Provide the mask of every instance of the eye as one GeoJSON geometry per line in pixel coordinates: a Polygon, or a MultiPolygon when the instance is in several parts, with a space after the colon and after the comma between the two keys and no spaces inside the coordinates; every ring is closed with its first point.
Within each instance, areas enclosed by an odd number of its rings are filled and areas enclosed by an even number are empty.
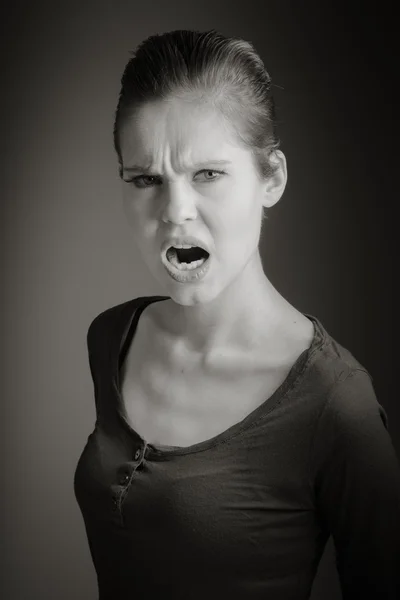
{"type": "Polygon", "coordinates": [[[141,175],[133,178],[129,180],[123,180],[127,183],[132,183],[138,188],[143,188],[152,187],[152,183],[156,178],[156,176],[145,175],[141,175]]]}
{"type": "MultiPolygon", "coordinates": [[[[204,169],[200,171],[197,174],[203,173],[208,175],[208,174],[212,173],[211,174],[223,175],[225,173],[222,171],[220,171],[212,169],[204,169]]],[[[214,177],[210,179],[206,177],[206,181],[215,181],[213,180],[220,178],[218,177],[214,177]]]]}
{"type": "MultiPolygon", "coordinates": [[[[132,183],[138,188],[148,188],[154,186],[154,181],[157,180],[157,176],[147,175],[141,175],[133,178],[129,180],[123,180],[127,183],[132,183]]],[[[217,177],[210,178],[206,177],[204,181],[209,182],[214,181],[219,178],[218,176],[226,174],[222,171],[211,169],[203,169],[196,173],[196,175],[203,174],[217,174],[217,177]]]]}

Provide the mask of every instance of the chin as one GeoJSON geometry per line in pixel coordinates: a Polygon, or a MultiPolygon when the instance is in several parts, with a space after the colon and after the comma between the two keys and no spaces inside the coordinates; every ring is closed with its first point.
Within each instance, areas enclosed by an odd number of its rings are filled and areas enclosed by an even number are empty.
{"type": "Polygon", "coordinates": [[[215,297],[210,292],[210,290],[201,289],[192,285],[190,290],[188,284],[182,285],[179,290],[179,285],[166,286],[165,290],[167,295],[169,295],[174,302],[182,306],[195,306],[204,304],[210,302],[215,297]]]}
{"type": "Polygon", "coordinates": [[[215,300],[221,291],[220,289],[216,289],[209,281],[206,286],[203,282],[193,283],[187,283],[181,284],[172,280],[166,283],[164,279],[162,286],[166,295],[170,296],[175,303],[184,306],[195,306],[205,304],[215,300]]]}
{"type": "MultiPolygon", "coordinates": [[[[207,304],[217,300],[219,296],[225,292],[230,283],[230,278],[221,280],[221,277],[217,278],[213,278],[213,272],[208,272],[204,278],[194,282],[181,283],[173,279],[163,269],[161,272],[157,269],[157,273],[153,272],[164,291],[164,295],[170,296],[175,303],[182,306],[195,306],[207,304]]],[[[229,275],[232,277],[232,273],[229,275]]]]}

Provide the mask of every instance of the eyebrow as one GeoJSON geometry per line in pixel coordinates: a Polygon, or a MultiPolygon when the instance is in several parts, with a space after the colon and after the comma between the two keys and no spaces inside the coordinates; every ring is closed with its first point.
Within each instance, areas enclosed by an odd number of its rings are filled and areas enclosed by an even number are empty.
{"type": "MultiPolygon", "coordinates": [[[[209,166],[210,164],[217,165],[223,165],[232,164],[231,161],[218,159],[209,159],[209,160],[194,164],[191,168],[199,168],[209,166]]],[[[151,164],[146,166],[142,166],[134,164],[123,168],[123,172],[141,172],[139,173],[147,172],[151,170],[151,164]]]]}

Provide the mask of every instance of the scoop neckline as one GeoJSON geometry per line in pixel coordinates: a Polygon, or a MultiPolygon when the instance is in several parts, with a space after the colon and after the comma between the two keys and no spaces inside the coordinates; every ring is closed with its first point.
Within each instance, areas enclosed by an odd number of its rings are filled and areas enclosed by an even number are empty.
{"type": "Polygon", "coordinates": [[[129,312],[129,317],[117,334],[115,341],[115,354],[112,358],[112,380],[117,399],[117,414],[128,433],[141,440],[143,446],[152,449],[157,455],[166,457],[172,455],[184,455],[207,450],[228,441],[246,430],[274,409],[290,390],[294,388],[305,371],[312,357],[316,351],[325,342],[325,332],[319,320],[314,316],[307,313],[301,313],[312,322],[314,327],[314,334],[310,344],[299,356],[291,368],[287,376],[277,389],[259,405],[248,413],[245,417],[218,434],[207,439],[188,446],[178,446],[159,444],[148,441],[137,431],[131,425],[127,419],[120,386],[120,379],[121,357],[126,355],[128,348],[127,342],[132,343],[139,319],[143,311],[152,303],[170,299],[170,297],[151,296],[143,298],[143,302],[138,305],[136,299],[131,301],[133,308],[129,312]]]}

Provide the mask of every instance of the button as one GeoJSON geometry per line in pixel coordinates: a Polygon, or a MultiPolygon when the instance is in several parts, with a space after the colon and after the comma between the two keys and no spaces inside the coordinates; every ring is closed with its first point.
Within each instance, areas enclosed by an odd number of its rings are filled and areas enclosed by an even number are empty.
{"type": "Polygon", "coordinates": [[[124,474],[120,476],[119,483],[122,485],[126,484],[129,480],[129,474],[124,474]]]}
{"type": "Polygon", "coordinates": [[[140,456],[141,452],[140,449],[136,449],[138,450],[136,451],[134,456],[135,460],[138,460],[140,456]]]}

